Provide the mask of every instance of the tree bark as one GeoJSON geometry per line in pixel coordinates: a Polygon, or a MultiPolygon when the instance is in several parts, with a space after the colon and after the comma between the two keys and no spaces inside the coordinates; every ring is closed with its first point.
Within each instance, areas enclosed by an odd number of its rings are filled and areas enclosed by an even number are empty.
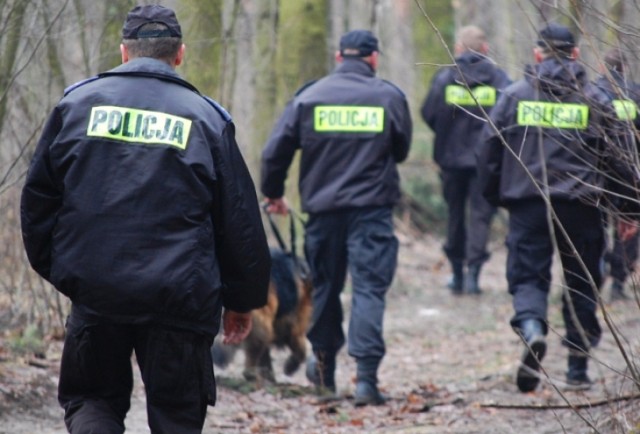
{"type": "MultiPolygon", "coordinates": [[[[26,0],[22,0],[9,5],[10,9],[7,14],[10,19],[7,26],[7,32],[3,39],[4,45],[3,53],[0,59],[0,71],[3,71],[0,75],[0,115],[0,135],[1,137],[4,126],[7,110],[9,87],[13,79],[14,67],[22,38],[23,25],[25,14],[30,2],[26,0]]],[[[5,12],[6,3],[3,6],[0,12],[5,12]]]]}

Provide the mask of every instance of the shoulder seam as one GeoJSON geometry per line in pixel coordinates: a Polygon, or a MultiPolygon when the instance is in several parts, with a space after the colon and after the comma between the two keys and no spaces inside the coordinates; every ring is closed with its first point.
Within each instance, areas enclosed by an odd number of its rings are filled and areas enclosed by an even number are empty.
{"type": "Polygon", "coordinates": [[[313,79],[315,80],[311,80],[305,83],[295,92],[294,96],[297,96],[305,90],[314,84],[319,80],[317,79],[313,79]]]}
{"type": "Polygon", "coordinates": [[[406,95],[403,90],[398,87],[397,85],[390,81],[385,79],[382,79],[382,81],[388,84],[394,89],[402,95],[402,96],[406,98],[406,95]]]}
{"type": "Polygon", "coordinates": [[[66,96],[71,92],[76,89],[82,86],[91,82],[95,81],[101,77],[96,75],[96,76],[91,77],[80,81],[73,84],[64,89],[63,94],[65,96],[66,96]]]}
{"type": "Polygon", "coordinates": [[[231,116],[225,108],[221,106],[218,102],[207,96],[202,94],[200,94],[210,106],[212,106],[221,116],[227,123],[232,122],[232,118],[231,116]]]}

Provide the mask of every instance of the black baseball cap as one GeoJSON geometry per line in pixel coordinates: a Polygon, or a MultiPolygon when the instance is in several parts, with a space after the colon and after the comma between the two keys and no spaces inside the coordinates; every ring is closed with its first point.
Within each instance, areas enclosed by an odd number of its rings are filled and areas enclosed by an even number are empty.
{"type": "Polygon", "coordinates": [[[554,50],[559,50],[566,51],[575,47],[575,39],[568,27],[555,23],[551,23],[539,31],[539,40],[537,41],[537,45],[544,48],[548,48],[554,50]]]}
{"type": "Polygon", "coordinates": [[[127,14],[122,31],[122,35],[123,39],[136,39],[165,37],[182,37],[181,27],[173,10],[159,5],[145,5],[135,7],[127,14]],[[149,31],[140,32],[140,27],[150,23],[158,23],[163,24],[168,28],[149,31]]]}
{"type": "Polygon", "coordinates": [[[373,34],[373,33],[367,30],[353,30],[343,35],[340,40],[340,52],[343,57],[365,57],[370,55],[375,51],[379,51],[378,46],[378,39],[373,34]]]}

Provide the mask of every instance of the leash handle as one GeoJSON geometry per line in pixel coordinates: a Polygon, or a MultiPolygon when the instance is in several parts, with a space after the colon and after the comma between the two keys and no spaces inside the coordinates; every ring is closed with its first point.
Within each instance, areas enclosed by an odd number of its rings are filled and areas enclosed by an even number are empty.
{"type": "Polygon", "coordinates": [[[289,208],[290,224],[290,238],[292,254],[297,258],[296,251],[296,229],[295,220],[297,219],[301,224],[304,229],[306,222],[298,212],[291,208],[289,208]]]}
{"type": "Polygon", "coordinates": [[[270,226],[278,244],[282,251],[290,254],[292,260],[295,268],[300,272],[302,277],[305,278],[308,276],[308,271],[307,266],[300,262],[297,255],[296,242],[297,237],[296,224],[297,219],[304,227],[305,223],[304,219],[294,210],[290,208],[288,213],[289,217],[290,245],[290,249],[288,249],[280,232],[273,218],[272,213],[267,212],[268,203],[263,205],[263,209],[267,215],[270,226]]]}
{"type": "Polygon", "coordinates": [[[280,232],[277,227],[277,226],[274,221],[272,214],[266,211],[267,209],[268,204],[265,203],[263,206],[263,209],[267,215],[270,226],[275,237],[281,249],[285,252],[287,252],[287,248],[285,243],[280,232]]]}
{"type": "Polygon", "coordinates": [[[290,240],[292,260],[296,269],[297,269],[300,274],[300,276],[303,280],[307,280],[309,278],[310,274],[309,266],[307,265],[306,261],[300,261],[296,251],[296,219],[300,222],[304,229],[306,223],[299,213],[294,210],[290,208],[289,210],[290,226],[290,240]]]}

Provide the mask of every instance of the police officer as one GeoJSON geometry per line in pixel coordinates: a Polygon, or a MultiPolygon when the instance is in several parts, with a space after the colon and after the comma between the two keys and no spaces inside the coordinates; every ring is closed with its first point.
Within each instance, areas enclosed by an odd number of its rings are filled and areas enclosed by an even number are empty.
{"type": "Polygon", "coordinates": [[[266,304],[270,259],[253,184],[235,141],[235,128],[228,114],[212,100],[207,99],[173,70],[183,61],[182,30],[173,11],[160,5],[137,6],[128,13],[122,32],[122,65],[70,88],[51,113],[35,151],[22,194],[21,211],[24,244],[32,267],[72,301],[61,363],[58,399],[65,411],[65,422],[70,432],[122,433],[133,384],[131,357],[134,350],[145,386],[149,426],[153,433],[201,433],[208,404],[215,404],[215,386],[210,350],[224,307],[223,324],[226,342],[239,343],[251,329],[250,310],[266,304]]]}
{"type": "MultiPolygon", "coordinates": [[[[567,27],[552,23],[542,29],[534,52],[537,65],[527,67],[524,78],[505,89],[491,113],[491,125],[486,126],[487,140],[480,149],[480,177],[486,197],[509,210],[507,278],[515,313],[510,323],[524,341],[525,347],[516,378],[518,389],[523,392],[533,391],[539,383],[540,363],[546,352],[545,336],[548,332],[547,307],[551,276],[551,266],[555,243],[561,259],[566,287],[563,292],[562,311],[566,332],[563,343],[569,349],[567,378],[567,388],[584,389],[591,385],[587,372],[589,350],[598,343],[602,332],[596,316],[596,293],[601,283],[600,266],[604,243],[603,219],[597,203],[606,199],[600,195],[605,185],[602,170],[610,172],[610,179],[632,179],[613,159],[617,155],[605,139],[613,134],[613,110],[608,97],[588,81],[584,67],[575,61],[579,52],[573,35],[567,27]]],[[[620,182],[607,187],[624,196],[629,193],[620,182]]],[[[622,219],[621,228],[626,236],[629,225],[622,219]]]]}
{"type": "Polygon", "coordinates": [[[386,350],[383,335],[383,317],[386,294],[395,272],[398,243],[393,231],[392,208],[400,197],[399,178],[396,164],[407,158],[412,132],[412,124],[405,96],[398,88],[386,81],[375,77],[379,56],[377,39],[370,31],[354,30],[342,36],[336,58],[339,65],[331,74],[300,89],[286,107],[263,150],[261,188],[271,212],[287,213],[287,205],[283,198],[285,178],[296,150],[301,149],[299,188],[303,210],[309,214],[305,237],[305,251],[313,276],[313,318],[307,334],[314,354],[307,362],[307,378],[321,390],[335,392],[336,355],[345,342],[342,326],[343,312],[340,297],[348,270],[352,280],[352,301],[348,337],[349,355],[355,358],[357,363],[356,405],[381,404],[385,401],[377,387],[377,370],[386,350]]]}
{"type": "Polygon", "coordinates": [[[510,84],[506,73],[497,67],[487,56],[489,48],[485,33],[477,26],[467,26],[460,29],[457,35],[455,47],[455,65],[443,68],[434,76],[430,90],[422,106],[421,113],[424,120],[435,133],[433,157],[440,170],[444,198],[448,208],[447,238],[444,249],[453,270],[448,286],[454,294],[470,293],[478,295],[481,291],[478,281],[482,265],[489,257],[486,247],[492,218],[496,209],[486,201],[478,188],[476,165],[476,151],[486,116],[495,103],[500,89],[510,84]],[[465,279],[464,266],[468,267],[465,279]],[[467,219],[467,202],[469,206],[467,219]]]}
{"type": "MultiPolygon", "coordinates": [[[[618,48],[611,48],[604,54],[604,72],[594,83],[612,99],[618,118],[628,123],[629,131],[622,138],[621,148],[626,151],[626,157],[631,161],[636,161],[638,150],[636,136],[637,132],[640,127],[640,116],[638,112],[638,105],[640,101],[640,85],[631,81],[627,73],[627,60],[622,50],[618,48]]],[[[626,241],[622,240],[616,228],[614,226],[613,241],[613,247],[608,256],[612,281],[610,289],[610,297],[612,301],[628,298],[624,292],[624,285],[629,273],[633,270],[638,257],[638,250],[640,238],[640,233],[636,234],[626,241]]]]}

